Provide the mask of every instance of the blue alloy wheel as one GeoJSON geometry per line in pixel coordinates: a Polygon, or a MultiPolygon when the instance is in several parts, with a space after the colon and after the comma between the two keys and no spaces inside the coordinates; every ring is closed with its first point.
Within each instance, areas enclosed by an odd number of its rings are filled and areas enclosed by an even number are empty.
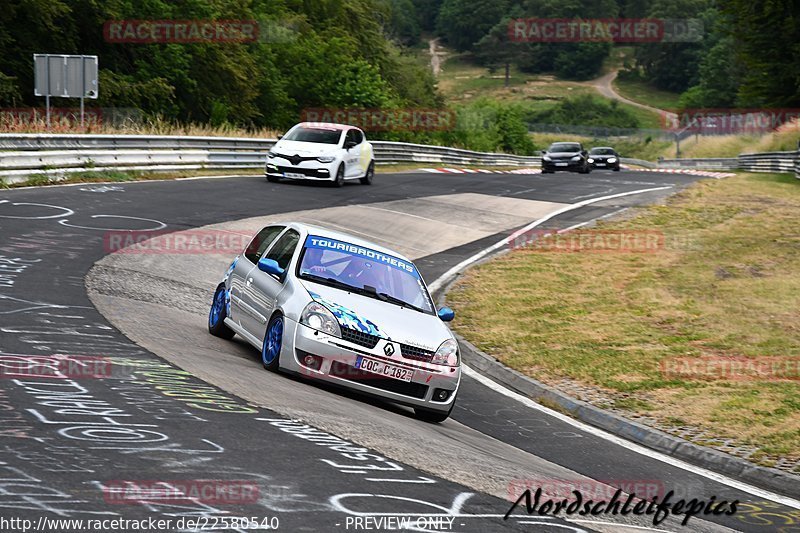
{"type": "Polygon", "coordinates": [[[235,332],[224,323],[227,313],[226,288],[224,284],[220,284],[215,292],[209,313],[208,324],[208,330],[213,335],[228,340],[234,336],[235,332]]]}
{"type": "Polygon", "coordinates": [[[282,316],[278,315],[270,320],[264,340],[262,351],[262,361],[265,368],[269,370],[277,370],[279,361],[279,357],[281,349],[284,324],[282,316]]]}

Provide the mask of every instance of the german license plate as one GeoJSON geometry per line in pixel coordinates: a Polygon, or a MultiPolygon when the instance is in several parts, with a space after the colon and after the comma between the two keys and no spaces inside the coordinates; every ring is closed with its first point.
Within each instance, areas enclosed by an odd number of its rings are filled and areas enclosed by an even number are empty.
{"type": "Polygon", "coordinates": [[[606,163],[601,162],[599,162],[595,164],[599,167],[606,166],[606,163]]]}
{"type": "Polygon", "coordinates": [[[568,163],[556,163],[556,166],[563,167],[569,166],[568,165],[568,163]]]}
{"type": "Polygon", "coordinates": [[[284,172],[284,176],[288,178],[304,178],[305,176],[304,174],[300,173],[288,172],[284,172]]]}
{"type": "Polygon", "coordinates": [[[398,366],[387,364],[383,362],[359,356],[356,361],[355,368],[371,373],[404,381],[410,382],[413,376],[413,370],[406,369],[398,366]]]}

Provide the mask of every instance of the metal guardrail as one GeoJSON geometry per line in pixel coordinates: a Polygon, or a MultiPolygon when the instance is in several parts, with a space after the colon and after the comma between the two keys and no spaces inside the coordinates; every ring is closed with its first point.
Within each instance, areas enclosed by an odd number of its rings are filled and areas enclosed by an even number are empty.
{"type": "Polygon", "coordinates": [[[787,152],[777,152],[744,154],[740,154],[738,158],[738,163],[741,170],[756,172],[794,172],[796,177],[800,178],[800,151],[791,151],[787,152]]]}
{"type": "MultiPolygon", "coordinates": [[[[278,140],[273,139],[184,136],[29,134],[0,134],[0,180],[20,181],[26,176],[40,174],[60,174],[113,169],[124,170],[170,170],[259,168],[264,166],[267,152],[278,140]]],[[[372,141],[377,164],[424,163],[436,165],[533,166],[539,165],[542,158],[495,153],[477,152],[447,147],[384,141],[372,141]]]]}
{"type": "Polygon", "coordinates": [[[658,164],[650,161],[633,158],[620,157],[620,162],[624,164],[631,165],[640,166],[646,168],[658,168],[658,164]]]}
{"type": "Polygon", "coordinates": [[[735,170],[739,168],[739,162],[737,158],[694,158],[690,159],[663,159],[658,161],[658,168],[691,168],[709,170],[735,170]]]}
{"type": "MultiPolygon", "coordinates": [[[[27,176],[39,174],[61,174],[114,169],[123,170],[175,170],[260,168],[265,164],[266,153],[277,141],[272,139],[188,136],[102,135],[43,134],[0,134],[0,181],[21,181],[27,176]]],[[[540,156],[520,156],[509,154],[479,152],[447,147],[387,141],[372,141],[377,164],[420,163],[435,165],[519,166],[541,166],[540,156]]],[[[761,172],[793,172],[800,179],[800,151],[742,154],[737,158],[710,158],[661,160],[657,163],[633,158],[621,158],[621,162],[648,168],[685,168],[711,170],[739,170],[761,172]]]]}

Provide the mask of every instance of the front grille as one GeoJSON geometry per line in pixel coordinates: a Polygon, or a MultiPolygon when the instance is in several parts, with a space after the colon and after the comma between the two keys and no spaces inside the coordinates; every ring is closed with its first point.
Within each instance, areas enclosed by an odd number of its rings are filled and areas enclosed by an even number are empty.
{"type": "Polygon", "coordinates": [[[294,155],[288,155],[282,154],[275,152],[273,152],[276,157],[284,159],[291,162],[294,166],[304,161],[309,161],[316,160],[318,156],[301,156],[296,154],[294,155]]]}
{"type": "Polygon", "coordinates": [[[338,361],[334,361],[331,366],[329,373],[331,375],[346,380],[377,388],[383,390],[419,399],[424,399],[427,393],[429,386],[422,384],[403,381],[384,377],[358,369],[350,365],[338,361]]]}
{"type": "Polygon", "coordinates": [[[316,169],[298,168],[299,167],[281,166],[280,165],[276,167],[280,173],[287,173],[285,172],[303,174],[303,175],[315,177],[319,177],[320,175],[316,169]]]}
{"type": "Polygon", "coordinates": [[[434,352],[413,346],[405,344],[400,344],[401,354],[404,358],[417,360],[419,361],[430,362],[434,355],[434,352]]]}
{"type": "Polygon", "coordinates": [[[367,348],[372,349],[376,346],[380,338],[380,337],[352,329],[351,328],[341,327],[342,339],[367,348]]]}

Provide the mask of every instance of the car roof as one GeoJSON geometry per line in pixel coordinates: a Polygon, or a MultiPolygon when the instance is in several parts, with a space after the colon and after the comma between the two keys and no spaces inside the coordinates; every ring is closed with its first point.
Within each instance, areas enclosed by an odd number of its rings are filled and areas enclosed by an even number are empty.
{"type": "Polygon", "coordinates": [[[373,242],[342,232],[315,225],[298,222],[285,222],[281,224],[269,224],[272,225],[285,225],[297,230],[304,235],[311,235],[338,240],[366,248],[389,255],[413,264],[413,261],[396,251],[379,245],[373,242]]]}
{"type": "Polygon", "coordinates": [[[342,124],[321,122],[301,122],[295,126],[308,127],[315,128],[313,127],[333,129],[338,130],[360,129],[354,126],[342,124]]]}

